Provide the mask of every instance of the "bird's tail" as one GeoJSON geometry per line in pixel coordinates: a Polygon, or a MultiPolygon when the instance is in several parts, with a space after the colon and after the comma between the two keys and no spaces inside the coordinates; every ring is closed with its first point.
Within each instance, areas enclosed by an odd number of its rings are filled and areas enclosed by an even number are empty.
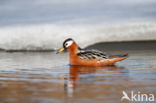
{"type": "Polygon", "coordinates": [[[123,54],[121,55],[111,55],[110,54],[109,59],[112,59],[113,62],[115,62],[123,60],[127,58],[128,58],[128,54],[123,54]]]}
{"type": "Polygon", "coordinates": [[[109,59],[104,61],[100,64],[101,66],[106,65],[114,65],[116,62],[121,61],[127,58],[128,58],[128,54],[123,54],[125,55],[112,55],[107,58],[109,59]]]}
{"type": "Polygon", "coordinates": [[[128,54],[122,54],[120,55],[110,55],[109,58],[110,59],[123,57],[128,57],[128,54]]]}

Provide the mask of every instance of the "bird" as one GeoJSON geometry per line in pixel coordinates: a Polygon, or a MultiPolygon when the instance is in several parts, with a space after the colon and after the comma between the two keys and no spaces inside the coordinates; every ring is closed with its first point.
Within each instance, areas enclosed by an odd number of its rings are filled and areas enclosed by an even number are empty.
{"type": "Polygon", "coordinates": [[[63,43],[63,48],[59,49],[57,52],[57,54],[60,53],[65,50],[68,50],[69,54],[69,57],[70,65],[88,66],[109,66],[113,65],[117,62],[125,59],[128,58],[128,54],[116,55],[109,55],[101,51],[93,49],[94,50],[89,50],[80,48],[77,44],[72,38],[70,38],[66,39],[63,43]]]}

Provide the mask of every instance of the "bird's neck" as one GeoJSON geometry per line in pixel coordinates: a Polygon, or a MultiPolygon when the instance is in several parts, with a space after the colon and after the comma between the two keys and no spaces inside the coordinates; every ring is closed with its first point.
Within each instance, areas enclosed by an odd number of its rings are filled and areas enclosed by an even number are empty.
{"type": "Polygon", "coordinates": [[[70,55],[76,55],[78,51],[78,45],[74,42],[68,49],[70,55]]]}
{"type": "Polygon", "coordinates": [[[73,43],[72,46],[71,46],[68,48],[69,54],[70,59],[69,57],[70,61],[71,66],[72,65],[77,65],[75,64],[78,59],[79,59],[77,55],[77,53],[79,49],[78,45],[75,43],[73,43]]]}

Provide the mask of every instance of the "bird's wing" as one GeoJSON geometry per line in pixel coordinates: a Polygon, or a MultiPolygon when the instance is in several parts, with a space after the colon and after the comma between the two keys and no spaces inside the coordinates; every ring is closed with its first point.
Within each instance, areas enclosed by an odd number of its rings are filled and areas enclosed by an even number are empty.
{"type": "Polygon", "coordinates": [[[101,60],[107,59],[108,58],[106,54],[100,51],[94,50],[80,50],[77,54],[81,59],[94,60],[95,60],[95,59],[100,61],[101,60]]]}

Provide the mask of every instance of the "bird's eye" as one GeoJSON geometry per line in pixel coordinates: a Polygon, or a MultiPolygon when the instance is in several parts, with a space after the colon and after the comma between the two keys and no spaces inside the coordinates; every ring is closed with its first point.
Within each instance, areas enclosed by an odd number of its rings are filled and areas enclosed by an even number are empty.
{"type": "Polygon", "coordinates": [[[69,47],[73,42],[74,41],[69,41],[64,44],[65,47],[69,47]]]}

